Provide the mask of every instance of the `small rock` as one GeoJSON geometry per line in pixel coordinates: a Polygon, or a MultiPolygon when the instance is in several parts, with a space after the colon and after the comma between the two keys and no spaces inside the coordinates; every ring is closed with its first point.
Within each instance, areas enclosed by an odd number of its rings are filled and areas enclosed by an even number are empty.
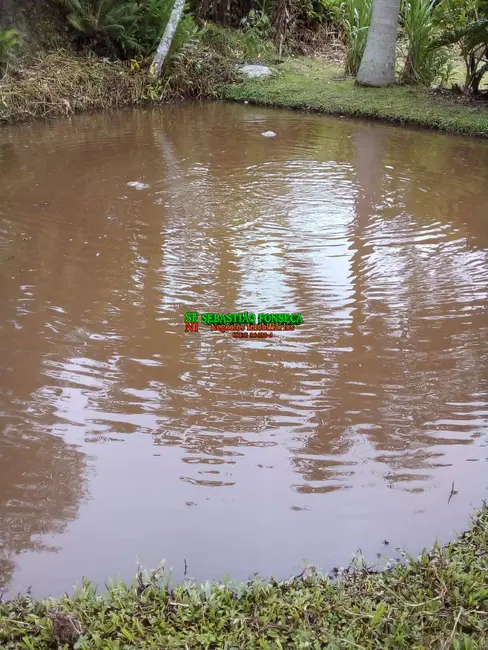
{"type": "Polygon", "coordinates": [[[259,78],[268,76],[272,75],[272,71],[269,67],[262,65],[247,64],[242,66],[238,66],[238,71],[242,74],[248,78],[259,78]]]}
{"type": "Polygon", "coordinates": [[[272,131],[267,131],[263,133],[262,132],[262,136],[269,138],[276,137],[276,133],[272,131]]]}

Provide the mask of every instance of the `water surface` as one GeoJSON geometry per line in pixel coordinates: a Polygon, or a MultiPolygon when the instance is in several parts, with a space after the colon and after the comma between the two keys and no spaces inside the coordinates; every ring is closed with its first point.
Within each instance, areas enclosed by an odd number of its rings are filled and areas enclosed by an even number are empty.
{"type": "Polygon", "coordinates": [[[371,561],[400,547],[414,553],[437,540],[444,542],[468,525],[471,509],[486,497],[488,408],[488,142],[375,124],[233,105],[184,104],[153,112],[120,112],[0,130],[0,414],[0,586],[12,593],[32,586],[35,594],[60,594],[85,575],[102,585],[109,576],[133,577],[137,560],[152,568],[164,558],[180,580],[187,562],[189,577],[245,579],[255,571],[285,578],[310,561],[327,570],[347,563],[359,548],[371,561]],[[295,331],[278,333],[270,340],[239,340],[201,328],[198,334],[184,333],[183,316],[187,312],[300,312],[306,322],[295,331]],[[457,493],[448,501],[453,482],[457,493]],[[262,137],[270,129],[277,138],[262,137]]]}

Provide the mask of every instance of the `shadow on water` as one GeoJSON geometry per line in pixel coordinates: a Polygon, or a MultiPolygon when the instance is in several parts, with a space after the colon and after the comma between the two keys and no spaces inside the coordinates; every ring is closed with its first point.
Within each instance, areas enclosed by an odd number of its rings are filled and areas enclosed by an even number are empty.
{"type": "Polygon", "coordinates": [[[166,557],[180,578],[185,557],[194,577],[246,577],[254,571],[288,576],[305,558],[326,568],[347,562],[358,546],[371,558],[386,537],[413,551],[464,526],[486,487],[488,233],[485,225],[488,148],[484,142],[377,125],[216,103],[179,106],[153,112],[122,112],[4,130],[7,157],[0,155],[0,284],[5,305],[0,319],[4,432],[0,434],[0,515],[12,525],[2,526],[2,550],[18,589],[33,584],[40,593],[62,592],[85,574],[99,582],[116,573],[131,577],[137,556],[150,567],[166,557]],[[184,334],[183,315],[187,311],[297,311],[306,321],[296,332],[277,334],[272,341],[239,341],[221,333],[184,334]],[[460,493],[446,504],[453,479],[460,493]],[[279,134],[272,140],[260,136],[267,129],[279,134]]]}

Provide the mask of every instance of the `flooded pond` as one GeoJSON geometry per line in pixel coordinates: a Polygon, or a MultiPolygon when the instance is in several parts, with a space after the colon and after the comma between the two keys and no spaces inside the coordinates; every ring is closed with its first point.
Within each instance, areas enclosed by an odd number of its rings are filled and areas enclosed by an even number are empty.
{"type": "Polygon", "coordinates": [[[488,142],[430,132],[237,105],[184,104],[153,112],[121,112],[0,130],[0,377],[2,426],[0,432],[0,587],[10,593],[32,586],[34,594],[61,594],[85,576],[102,585],[108,577],[133,578],[137,561],[152,569],[164,558],[175,579],[190,577],[246,579],[255,572],[283,578],[300,571],[305,560],[328,570],[348,563],[359,548],[372,563],[380,553],[398,557],[397,547],[415,553],[436,540],[445,542],[468,525],[470,513],[487,496],[488,472],[488,142]],[[293,331],[276,332],[271,339],[239,339],[200,325],[199,332],[185,332],[184,317],[186,312],[299,312],[305,321],[293,331]]]}

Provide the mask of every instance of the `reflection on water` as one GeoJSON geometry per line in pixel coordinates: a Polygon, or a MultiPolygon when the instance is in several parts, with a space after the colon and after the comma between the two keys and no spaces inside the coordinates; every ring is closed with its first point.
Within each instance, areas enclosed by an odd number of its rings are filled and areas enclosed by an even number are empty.
{"type": "Polygon", "coordinates": [[[28,551],[57,551],[59,547],[46,543],[45,536],[63,533],[67,522],[74,520],[78,513],[78,504],[84,493],[82,478],[84,466],[83,454],[67,445],[57,437],[25,434],[27,417],[22,426],[6,426],[1,437],[0,512],[1,529],[0,538],[0,586],[6,586],[15,568],[15,556],[28,551]]]}
{"type": "Polygon", "coordinates": [[[488,407],[488,229],[486,225],[488,149],[486,142],[383,126],[239,106],[187,104],[153,112],[124,112],[2,130],[0,145],[0,282],[4,306],[0,317],[1,409],[4,430],[0,435],[0,584],[14,591],[32,585],[37,593],[60,593],[86,575],[102,584],[109,575],[133,576],[136,558],[152,567],[165,557],[180,578],[185,557],[192,576],[245,578],[255,571],[287,576],[306,559],[328,569],[347,562],[359,546],[371,559],[385,538],[413,552],[466,526],[471,507],[485,496],[488,407]],[[306,322],[294,332],[277,333],[272,340],[237,340],[220,333],[184,334],[183,315],[187,311],[300,311],[306,322]],[[447,503],[453,479],[460,494],[447,503]],[[277,138],[262,138],[265,130],[275,130],[277,138]]]}

